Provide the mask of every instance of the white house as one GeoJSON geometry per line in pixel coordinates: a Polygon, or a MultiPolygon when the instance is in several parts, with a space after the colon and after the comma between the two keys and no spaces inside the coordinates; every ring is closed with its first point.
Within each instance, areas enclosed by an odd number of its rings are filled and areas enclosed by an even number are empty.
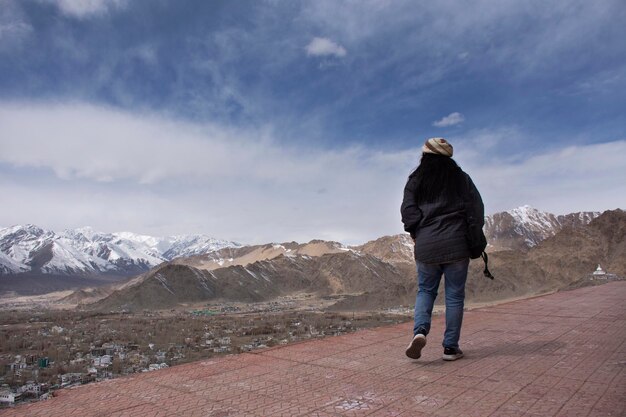
{"type": "Polygon", "coordinates": [[[15,403],[15,402],[20,400],[22,394],[20,392],[19,394],[8,390],[2,390],[4,391],[0,391],[0,403],[15,403]]]}
{"type": "Polygon", "coordinates": [[[27,383],[21,387],[20,386],[20,391],[24,393],[31,393],[39,395],[42,391],[42,389],[41,384],[37,383],[33,381],[27,381],[27,383]]]}

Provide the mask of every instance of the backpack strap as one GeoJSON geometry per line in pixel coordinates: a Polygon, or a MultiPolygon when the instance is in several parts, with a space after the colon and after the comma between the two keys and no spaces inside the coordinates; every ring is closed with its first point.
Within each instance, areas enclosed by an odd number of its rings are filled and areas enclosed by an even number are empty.
{"type": "Polygon", "coordinates": [[[488,256],[486,252],[482,252],[481,256],[484,262],[485,266],[483,273],[485,277],[490,279],[492,280],[495,278],[494,277],[490,272],[488,268],[488,256]]]}

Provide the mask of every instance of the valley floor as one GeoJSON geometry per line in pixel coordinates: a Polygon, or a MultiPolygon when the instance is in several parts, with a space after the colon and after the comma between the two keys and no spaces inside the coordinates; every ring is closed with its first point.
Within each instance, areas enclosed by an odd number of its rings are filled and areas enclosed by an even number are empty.
{"type": "Polygon", "coordinates": [[[162,311],[149,311],[131,314],[94,312],[77,310],[44,310],[16,309],[4,311],[0,319],[0,385],[7,384],[13,392],[29,390],[21,399],[35,400],[48,391],[67,386],[84,384],[230,354],[252,351],[273,346],[343,334],[357,330],[406,321],[410,316],[396,312],[340,313],[319,311],[319,304],[308,300],[303,305],[291,299],[253,304],[237,303],[162,311]]]}

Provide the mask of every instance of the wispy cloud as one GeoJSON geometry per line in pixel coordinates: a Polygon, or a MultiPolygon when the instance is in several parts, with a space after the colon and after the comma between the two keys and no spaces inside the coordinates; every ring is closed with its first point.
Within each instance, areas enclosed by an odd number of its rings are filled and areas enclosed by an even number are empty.
{"type": "Polygon", "coordinates": [[[52,3],[56,5],[65,15],[77,18],[85,18],[104,14],[110,11],[125,8],[129,0],[38,0],[40,1],[52,3]]]}
{"type": "MultiPolygon", "coordinates": [[[[587,103],[594,103],[599,90],[583,86],[596,83],[603,70],[617,75],[626,50],[623,42],[625,10],[618,0],[578,1],[575,6],[551,2],[538,3],[531,9],[525,2],[479,0],[471,11],[459,6],[458,1],[426,2],[365,0],[361,2],[316,0],[287,6],[285,2],[254,2],[255,6],[243,8],[229,1],[216,8],[212,2],[127,2],[112,0],[40,0],[33,2],[9,1],[24,15],[23,24],[35,26],[30,42],[0,57],[0,88],[7,97],[63,97],[111,104],[127,108],[149,108],[168,111],[197,120],[223,119],[235,124],[283,122],[279,132],[294,132],[315,122],[320,138],[337,141],[341,136],[371,143],[388,131],[393,140],[429,126],[452,109],[472,109],[472,118],[464,125],[474,128],[490,117],[511,125],[543,105],[547,108],[563,108],[555,93],[571,91],[573,83],[584,87],[576,89],[587,103]],[[69,19],[64,19],[41,4],[53,2],[69,19]],[[98,25],[85,25],[85,18],[116,17],[98,20],[98,25]],[[479,85],[487,94],[475,93],[479,85]],[[498,89],[489,88],[497,78],[498,89]],[[333,71],[315,71],[333,66],[333,71]]],[[[550,117],[575,132],[581,130],[582,119],[565,112],[551,112],[550,117]]],[[[617,97],[625,79],[612,77],[607,91],[617,97]]],[[[601,126],[603,113],[576,106],[601,126]]]]}
{"type": "Polygon", "coordinates": [[[457,69],[461,59],[464,69],[475,71],[505,70],[507,79],[553,79],[554,74],[560,74],[560,83],[572,81],[563,74],[576,74],[575,80],[590,75],[594,70],[580,72],[582,68],[596,68],[594,61],[624,53],[625,47],[621,40],[626,32],[620,22],[626,17],[626,10],[620,0],[601,0],[597,2],[533,3],[533,8],[526,3],[510,0],[499,1],[481,0],[474,3],[471,10],[463,7],[456,1],[422,3],[416,8],[414,2],[405,0],[390,2],[371,0],[338,3],[331,0],[321,0],[307,3],[304,15],[330,33],[339,35],[352,47],[368,42],[393,42],[377,66],[388,69],[393,62],[405,62],[408,57],[420,56],[420,79],[437,81],[457,69]],[[569,61],[567,68],[563,68],[562,63],[565,58],[569,61]]]}
{"type": "Polygon", "coordinates": [[[20,38],[26,35],[32,31],[32,26],[23,22],[8,22],[6,23],[0,23],[0,42],[4,42],[12,40],[14,38],[20,38]]]}
{"type": "Polygon", "coordinates": [[[17,4],[13,3],[12,1],[0,0],[0,53],[4,50],[9,50],[13,47],[19,45],[20,41],[21,41],[33,33],[33,27],[26,19],[17,4]]]}
{"type": "Polygon", "coordinates": [[[455,112],[452,113],[444,117],[443,118],[432,123],[433,126],[438,127],[444,127],[456,125],[462,123],[465,119],[464,117],[461,113],[455,112]]]}
{"type": "Polygon", "coordinates": [[[347,53],[346,49],[342,46],[327,38],[314,37],[311,41],[306,47],[307,55],[312,56],[327,56],[344,57],[347,53]]]}

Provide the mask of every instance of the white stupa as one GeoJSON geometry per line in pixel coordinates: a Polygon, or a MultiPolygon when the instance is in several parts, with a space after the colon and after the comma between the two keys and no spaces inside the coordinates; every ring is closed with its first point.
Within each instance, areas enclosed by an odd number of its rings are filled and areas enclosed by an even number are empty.
{"type": "Polygon", "coordinates": [[[603,275],[601,276],[606,275],[606,273],[602,268],[600,264],[599,263],[596,269],[593,273],[594,276],[603,275]]]}

